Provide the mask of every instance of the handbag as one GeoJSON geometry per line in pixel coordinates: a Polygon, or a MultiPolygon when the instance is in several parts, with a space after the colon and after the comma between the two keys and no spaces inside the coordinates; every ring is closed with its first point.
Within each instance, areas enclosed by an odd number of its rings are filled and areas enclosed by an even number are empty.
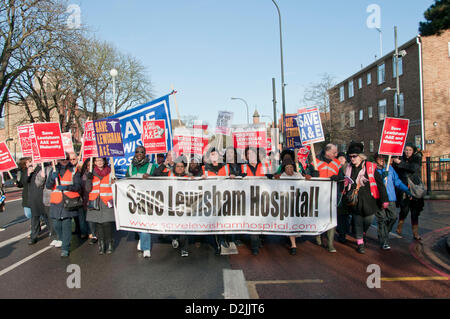
{"type": "Polygon", "coordinates": [[[73,211],[77,210],[81,207],[83,206],[83,201],[81,197],[82,196],[80,196],[73,198],[68,197],[63,191],[63,208],[69,211],[73,211]]]}
{"type": "Polygon", "coordinates": [[[352,207],[356,206],[358,203],[358,195],[360,187],[360,184],[358,183],[356,188],[347,193],[345,197],[346,199],[346,205],[352,207]]]}
{"type": "Polygon", "coordinates": [[[407,178],[408,181],[408,185],[411,193],[414,198],[420,199],[424,197],[426,191],[424,186],[422,182],[418,183],[420,184],[415,184],[411,179],[410,177],[407,178]]]}
{"type": "Polygon", "coordinates": [[[88,210],[95,210],[99,211],[100,209],[100,196],[97,197],[97,198],[93,200],[89,200],[88,205],[88,210]]]}

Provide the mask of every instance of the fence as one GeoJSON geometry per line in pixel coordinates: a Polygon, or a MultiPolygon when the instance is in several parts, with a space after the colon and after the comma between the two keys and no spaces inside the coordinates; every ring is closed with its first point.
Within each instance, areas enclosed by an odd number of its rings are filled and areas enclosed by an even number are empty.
{"type": "Polygon", "coordinates": [[[437,157],[427,157],[422,166],[422,179],[425,186],[427,190],[427,194],[437,191],[450,191],[450,156],[448,155],[437,157]]]}

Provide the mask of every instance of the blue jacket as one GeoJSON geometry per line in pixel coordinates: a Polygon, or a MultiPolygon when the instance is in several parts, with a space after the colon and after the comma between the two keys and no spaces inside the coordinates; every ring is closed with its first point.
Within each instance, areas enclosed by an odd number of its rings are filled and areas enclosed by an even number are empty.
{"type": "MultiPolygon", "coordinates": [[[[409,193],[409,189],[408,188],[400,179],[394,168],[391,166],[388,173],[387,183],[386,188],[390,202],[395,202],[396,200],[396,195],[395,188],[396,188],[404,192],[409,193]]],[[[381,174],[380,175],[384,177],[386,169],[385,168],[379,169],[377,167],[377,171],[381,174]]]]}

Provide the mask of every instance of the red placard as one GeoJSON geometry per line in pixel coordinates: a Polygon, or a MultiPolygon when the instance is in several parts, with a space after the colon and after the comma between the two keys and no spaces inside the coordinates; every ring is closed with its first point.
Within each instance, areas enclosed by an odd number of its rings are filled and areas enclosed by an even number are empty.
{"type": "Polygon", "coordinates": [[[94,128],[93,121],[87,121],[85,124],[83,139],[83,157],[82,161],[84,162],[87,159],[91,157],[97,157],[98,155],[94,128]]]}
{"type": "Polygon", "coordinates": [[[25,124],[27,125],[17,126],[19,138],[22,150],[22,157],[32,157],[34,163],[41,163],[41,159],[37,145],[33,124],[25,124]]]}
{"type": "Polygon", "coordinates": [[[49,161],[61,159],[65,158],[65,154],[62,140],[60,127],[59,123],[55,122],[49,123],[33,123],[33,126],[38,149],[42,161],[49,161]]]}
{"type": "Polygon", "coordinates": [[[186,128],[176,129],[173,138],[173,149],[178,156],[182,154],[193,154],[202,155],[206,149],[208,145],[208,137],[202,134],[200,130],[186,128]]]}
{"type": "Polygon", "coordinates": [[[5,142],[1,142],[0,145],[0,172],[10,171],[11,170],[17,168],[17,166],[5,142]]]}
{"type": "Polygon", "coordinates": [[[68,153],[74,153],[74,150],[72,140],[72,136],[71,132],[61,133],[63,143],[64,151],[68,153]]]}
{"type": "Polygon", "coordinates": [[[378,152],[379,154],[396,156],[402,156],[407,136],[408,135],[409,121],[408,119],[392,118],[385,118],[381,137],[379,150],[378,152]]]}
{"type": "Polygon", "coordinates": [[[146,154],[150,154],[167,153],[166,133],[165,124],[164,120],[143,121],[143,131],[141,139],[146,150],[146,154]]]}
{"type": "Polygon", "coordinates": [[[232,135],[233,139],[234,147],[238,149],[245,149],[246,147],[263,148],[267,148],[267,136],[265,126],[255,127],[251,125],[250,126],[234,126],[232,135]]]}

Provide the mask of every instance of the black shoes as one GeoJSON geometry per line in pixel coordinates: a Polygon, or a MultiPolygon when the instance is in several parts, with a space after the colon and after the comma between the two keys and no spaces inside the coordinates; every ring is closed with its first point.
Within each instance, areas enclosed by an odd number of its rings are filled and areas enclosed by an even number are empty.
{"type": "Polygon", "coordinates": [[[98,253],[101,255],[103,255],[105,252],[105,245],[103,240],[98,240],[98,249],[99,249],[98,253]]]}
{"type": "Polygon", "coordinates": [[[37,239],[30,239],[30,242],[29,240],[28,245],[33,245],[37,243],[37,239]]]}
{"type": "Polygon", "coordinates": [[[252,249],[252,255],[257,256],[259,253],[259,249],[252,249]]]}
{"type": "Polygon", "coordinates": [[[107,243],[106,254],[111,254],[113,251],[113,243],[114,242],[110,241],[107,243]]]}
{"type": "Polygon", "coordinates": [[[290,250],[290,255],[296,255],[296,250],[297,252],[296,247],[291,247],[290,250]]]}
{"type": "Polygon", "coordinates": [[[97,243],[98,239],[95,237],[93,237],[89,239],[89,245],[93,245],[93,244],[97,243]]]}

